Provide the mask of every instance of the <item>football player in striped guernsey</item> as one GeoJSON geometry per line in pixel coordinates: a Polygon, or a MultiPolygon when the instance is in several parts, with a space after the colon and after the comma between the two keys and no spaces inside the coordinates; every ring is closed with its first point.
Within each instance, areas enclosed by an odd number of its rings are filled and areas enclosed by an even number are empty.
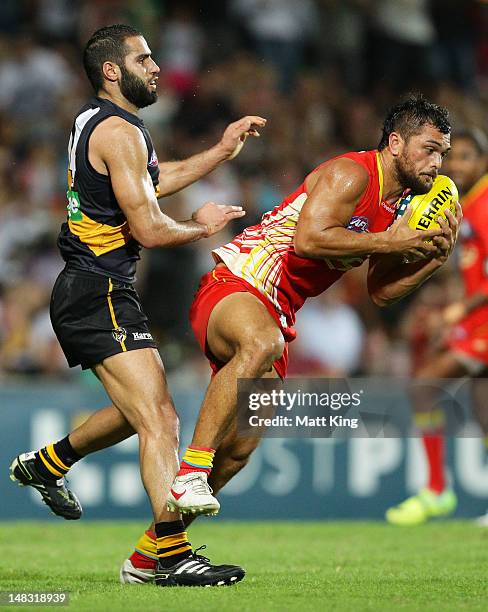
{"type": "MultiPolygon", "coordinates": [[[[178,467],[178,419],[166,382],[164,368],[133,285],[136,265],[141,247],[171,247],[206,238],[221,230],[230,221],[244,215],[241,207],[206,203],[186,221],[178,222],[163,213],[156,199],[186,187],[235,155],[248,135],[258,135],[256,128],[266,123],[261,117],[245,117],[227,127],[220,142],[210,149],[183,161],[159,163],[148,131],[137,112],[156,101],[159,69],[143,36],[131,26],[115,25],[102,28],[93,34],[84,50],[84,68],[96,94],[75,116],[68,147],[68,218],[59,235],[58,246],[66,264],[54,285],[51,302],[51,320],[58,339],[71,367],[91,368],[104,386],[113,403],[116,418],[122,417],[126,431],[138,432],[142,480],[152,505],[157,543],[157,583],[163,586],[232,584],[244,578],[244,570],[237,566],[214,566],[205,558],[193,553],[179,511],[167,510],[168,491],[178,467]]],[[[79,519],[83,510],[74,493],[66,488],[64,477],[74,463],[87,453],[115,444],[121,439],[112,422],[107,430],[110,409],[96,412],[82,430],[35,452],[21,454],[11,464],[11,478],[24,486],[34,486],[54,513],[68,519],[79,519]]]]}

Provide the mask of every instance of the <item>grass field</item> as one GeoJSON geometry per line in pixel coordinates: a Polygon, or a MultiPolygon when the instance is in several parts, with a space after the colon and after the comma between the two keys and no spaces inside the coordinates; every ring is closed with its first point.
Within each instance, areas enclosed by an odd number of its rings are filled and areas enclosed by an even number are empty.
{"type": "MultiPolygon", "coordinates": [[[[207,519],[191,528],[191,540],[195,547],[207,542],[207,552],[213,562],[235,562],[243,565],[247,571],[246,579],[236,586],[207,589],[159,589],[153,585],[123,586],[118,583],[118,568],[143,528],[143,524],[118,522],[42,523],[0,523],[0,590],[31,591],[65,590],[70,592],[70,610],[109,611],[123,610],[127,612],[156,610],[173,611],[224,611],[365,610],[488,610],[488,532],[465,522],[443,522],[415,528],[395,528],[379,523],[212,523],[207,519]]],[[[43,609],[67,609],[43,606],[43,609]]]]}

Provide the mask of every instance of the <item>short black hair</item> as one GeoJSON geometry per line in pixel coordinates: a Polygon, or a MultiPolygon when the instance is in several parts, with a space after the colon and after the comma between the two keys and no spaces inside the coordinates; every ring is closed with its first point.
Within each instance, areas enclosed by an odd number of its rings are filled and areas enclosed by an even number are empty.
{"type": "Polygon", "coordinates": [[[425,99],[422,94],[409,94],[408,98],[391,108],[388,112],[383,125],[382,137],[378,146],[378,150],[384,150],[388,145],[389,141],[389,137],[392,132],[398,132],[406,141],[411,136],[418,133],[424,125],[429,124],[435,127],[443,134],[450,134],[451,128],[448,110],[425,99]]]}
{"type": "Polygon", "coordinates": [[[463,128],[455,131],[452,135],[452,140],[459,139],[464,139],[469,140],[473,144],[477,151],[480,156],[488,155],[488,138],[485,132],[481,129],[477,127],[471,127],[467,128],[463,128]]]}
{"type": "Polygon", "coordinates": [[[143,36],[140,32],[131,26],[120,24],[116,24],[101,28],[94,33],[86,44],[83,54],[83,63],[86,74],[96,93],[103,87],[103,76],[102,67],[104,62],[109,61],[113,62],[120,66],[124,65],[125,56],[127,55],[127,48],[125,44],[125,40],[130,37],[137,36],[143,36]]]}

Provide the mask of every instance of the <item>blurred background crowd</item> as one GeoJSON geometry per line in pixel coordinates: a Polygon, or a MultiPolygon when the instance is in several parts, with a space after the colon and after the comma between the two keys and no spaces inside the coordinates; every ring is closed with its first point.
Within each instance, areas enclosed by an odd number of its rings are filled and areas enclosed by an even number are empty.
{"type": "MultiPolygon", "coordinates": [[[[178,219],[188,218],[193,210],[207,200],[244,205],[247,217],[211,239],[177,249],[144,251],[136,284],[170,375],[189,386],[208,377],[208,369],[189,330],[187,312],[200,276],[212,266],[210,250],[258,219],[296,188],[313,167],[335,154],[376,147],[385,110],[407,91],[418,90],[449,108],[454,127],[488,126],[488,1],[477,0],[215,0],[2,0],[0,4],[0,378],[22,375],[67,378],[81,374],[69,371],[51,328],[48,311],[51,287],[63,264],[56,248],[56,236],[66,215],[66,148],[73,117],[92,92],[82,69],[81,48],[94,30],[110,23],[128,23],[143,31],[161,68],[159,102],[140,113],[151,132],[160,161],[185,158],[217,143],[227,123],[249,113],[269,119],[260,139],[249,141],[240,156],[180,193],[160,201],[164,211],[178,219]]],[[[352,271],[322,296],[308,302],[298,316],[298,340],[291,345],[290,375],[408,375],[436,317],[432,314],[456,295],[458,284],[454,261],[419,293],[392,308],[382,311],[371,304],[364,289],[365,266],[352,271]]]]}

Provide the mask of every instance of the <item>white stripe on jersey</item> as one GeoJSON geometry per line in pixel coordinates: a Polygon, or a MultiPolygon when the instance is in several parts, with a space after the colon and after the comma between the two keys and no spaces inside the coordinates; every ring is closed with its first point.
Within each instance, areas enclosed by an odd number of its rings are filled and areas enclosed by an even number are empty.
{"type": "Polygon", "coordinates": [[[92,109],[89,109],[78,116],[75,121],[75,131],[74,138],[71,133],[69,140],[68,149],[69,169],[71,170],[72,181],[74,182],[76,170],[76,151],[79,139],[82,131],[89,120],[100,111],[100,107],[92,109]]]}
{"type": "Polygon", "coordinates": [[[281,209],[278,207],[269,212],[264,214],[259,225],[254,228],[247,228],[239,238],[213,251],[227,266],[235,275],[244,279],[272,301],[279,310],[278,294],[277,289],[283,269],[283,258],[293,247],[293,241],[299,214],[308,196],[306,193],[301,193],[296,198],[281,209]]]}

